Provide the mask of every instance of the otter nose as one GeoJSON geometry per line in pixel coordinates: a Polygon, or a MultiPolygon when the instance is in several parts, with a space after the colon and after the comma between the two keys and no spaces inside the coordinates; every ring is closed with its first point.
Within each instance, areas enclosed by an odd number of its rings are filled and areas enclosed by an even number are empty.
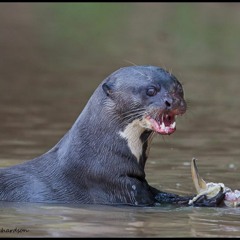
{"type": "Polygon", "coordinates": [[[170,109],[171,108],[173,103],[173,99],[169,98],[166,98],[164,99],[165,103],[166,109],[170,109]]]}
{"type": "Polygon", "coordinates": [[[182,114],[185,112],[187,107],[186,108],[186,103],[184,99],[173,98],[169,97],[165,97],[164,100],[165,105],[165,109],[168,111],[176,111],[182,114]]]}

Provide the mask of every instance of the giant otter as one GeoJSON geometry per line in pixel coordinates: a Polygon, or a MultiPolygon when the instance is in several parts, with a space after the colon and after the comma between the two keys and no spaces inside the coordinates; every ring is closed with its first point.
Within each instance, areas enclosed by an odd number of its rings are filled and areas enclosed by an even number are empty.
{"type": "MultiPolygon", "coordinates": [[[[34,159],[21,164],[1,169],[0,174],[0,200],[5,201],[32,202],[66,203],[101,204],[120,204],[144,206],[165,203],[187,204],[191,196],[179,196],[175,194],[165,193],[150,186],[145,178],[144,168],[148,155],[152,138],[155,133],[164,134],[172,134],[176,128],[175,116],[185,114],[186,106],[182,85],[173,75],[159,67],[151,66],[132,66],[119,69],[106,78],[97,88],[72,127],[54,147],[44,154],[34,159]]],[[[207,205],[206,199],[203,205],[207,205]]]]}

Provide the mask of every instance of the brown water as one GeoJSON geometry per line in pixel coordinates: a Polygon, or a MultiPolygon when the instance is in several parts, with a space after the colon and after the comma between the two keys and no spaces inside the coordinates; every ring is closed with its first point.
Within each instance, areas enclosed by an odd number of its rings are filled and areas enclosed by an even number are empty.
{"type": "MultiPolygon", "coordinates": [[[[77,118],[92,93],[101,81],[112,72],[121,67],[131,65],[128,61],[141,65],[148,64],[162,66],[172,71],[184,85],[185,93],[189,106],[187,113],[177,120],[177,132],[170,136],[157,136],[154,141],[146,167],[147,180],[154,187],[184,195],[195,193],[190,172],[190,162],[193,156],[198,158],[199,170],[206,181],[222,182],[234,189],[240,188],[240,113],[240,82],[240,44],[240,5],[236,3],[140,3],[74,3],[68,4],[34,3],[0,3],[0,167],[10,166],[33,158],[45,152],[55,145],[77,118]]],[[[143,208],[78,205],[56,205],[12,203],[0,203],[0,237],[48,236],[53,237],[193,237],[240,237],[240,210],[232,208],[201,208],[165,206],[157,208],[143,208]],[[5,231],[16,228],[22,233],[8,233],[5,231]]]]}

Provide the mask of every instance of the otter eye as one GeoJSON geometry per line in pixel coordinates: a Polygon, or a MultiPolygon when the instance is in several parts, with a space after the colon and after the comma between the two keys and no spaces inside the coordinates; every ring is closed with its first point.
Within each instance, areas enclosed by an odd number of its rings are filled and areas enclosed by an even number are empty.
{"type": "Polygon", "coordinates": [[[146,92],[147,95],[150,96],[155,96],[157,93],[157,89],[153,87],[149,88],[148,88],[146,92]]]}

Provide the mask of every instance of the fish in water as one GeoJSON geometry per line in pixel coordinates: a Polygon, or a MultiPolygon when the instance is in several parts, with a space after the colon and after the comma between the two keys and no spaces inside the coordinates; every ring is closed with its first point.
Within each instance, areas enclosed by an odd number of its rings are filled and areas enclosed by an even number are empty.
{"type": "Polygon", "coordinates": [[[239,207],[240,205],[240,191],[236,190],[232,191],[229,187],[227,187],[222,183],[205,182],[200,176],[196,163],[196,159],[194,157],[191,162],[191,173],[195,188],[196,188],[197,194],[193,199],[189,200],[189,205],[194,205],[194,203],[200,200],[204,203],[204,199],[206,199],[209,203],[211,200],[214,205],[216,201],[222,201],[222,202],[221,206],[234,207],[239,207]]]}

